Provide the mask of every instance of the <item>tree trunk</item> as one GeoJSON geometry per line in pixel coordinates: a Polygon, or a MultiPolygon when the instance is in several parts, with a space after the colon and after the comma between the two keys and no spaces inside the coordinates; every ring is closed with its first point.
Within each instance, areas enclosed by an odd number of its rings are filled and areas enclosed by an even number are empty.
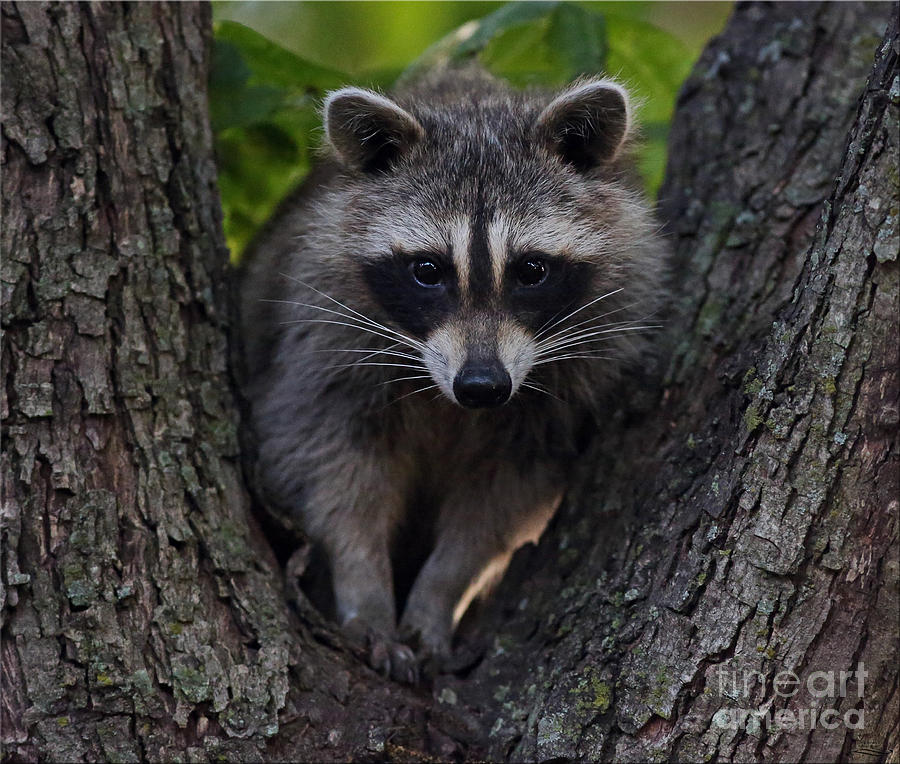
{"type": "MultiPolygon", "coordinates": [[[[3,5],[3,529],[2,732],[5,749],[15,758],[65,761],[259,757],[284,718],[285,697],[292,688],[295,714],[310,708],[330,725],[295,755],[326,745],[329,729],[350,729],[346,716],[360,693],[375,698],[375,679],[367,675],[351,690],[349,677],[358,664],[293,627],[273,557],[251,521],[238,458],[236,408],[226,361],[227,267],[205,95],[210,31],[209,6],[147,3],[37,5],[3,5]]],[[[366,728],[345,734],[358,749],[366,743],[366,728]]],[[[373,699],[375,723],[384,715],[373,699]]]]}
{"type": "Polygon", "coordinates": [[[720,760],[830,761],[898,758],[897,618],[898,420],[898,36],[895,16],[866,89],[872,56],[895,5],[777,4],[740,6],[722,36],[710,44],[681,92],[670,142],[670,162],[660,205],[675,245],[675,309],[663,347],[672,347],[659,396],[648,398],[606,434],[585,493],[574,498],[537,550],[508,582],[505,601],[514,615],[502,626],[492,654],[460,694],[491,709],[490,755],[519,761],[576,758],[623,761],[720,760]],[[739,710],[792,712],[798,727],[782,731],[739,710]],[[830,707],[841,715],[835,730],[809,722],[830,707]],[[864,684],[847,679],[842,698],[839,677],[860,665],[869,673],[864,684]],[[862,708],[864,727],[850,730],[844,714],[862,708]],[[834,673],[837,689],[827,689],[827,676],[808,681],[817,672],[834,673]]]}
{"type": "Polygon", "coordinates": [[[611,418],[598,453],[540,545],[518,555],[493,608],[491,647],[466,672],[439,677],[431,691],[401,687],[375,676],[309,607],[289,608],[278,564],[252,518],[237,448],[237,407],[227,361],[229,294],[205,96],[210,8],[191,4],[3,4],[3,285],[2,734],[4,754],[14,760],[360,759],[490,758],[880,760],[898,756],[897,362],[898,242],[898,33],[895,19],[868,75],[893,4],[740,6],[725,32],[711,43],[683,90],[673,130],[670,166],[661,211],[672,232],[676,262],[663,382],[647,386],[611,418]],[[735,723],[739,708],[806,711],[806,726],[792,731],[735,723]],[[829,694],[822,672],[852,671],[862,662],[869,675],[829,694]],[[809,727],[809,710],[838,709],[837,728],[809,727]],[[795,672],[800,691],[781,697],[775,675],[795,672]],[[851,730],[843,717],[850,708],[863,711],[864,728],[851,730]]]}

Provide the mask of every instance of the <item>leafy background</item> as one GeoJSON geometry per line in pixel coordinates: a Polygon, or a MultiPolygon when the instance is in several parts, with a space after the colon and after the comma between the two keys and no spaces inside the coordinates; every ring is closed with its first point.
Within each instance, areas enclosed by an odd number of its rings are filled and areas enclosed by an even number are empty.
{"type": "Polygon", "coordinates": [[[668,127],[677,92],[707,39],[721,29],[732,5],[726,2],[532,2],[215,2],[215,38],[210,84],[210,110],[215,134],[226,235],[234,261],[280,200],[306,175],[322,138],[318,107],[326,91],[352,83],[384,90],[442,57],[461,59],[476,57],[489,70],[518,86],[561,86],[580,75],[608,71],[627,83],[641,104],[639,114],[644,140],[638,157],[648,192],[655,195],[664,171],[668,127]]]}

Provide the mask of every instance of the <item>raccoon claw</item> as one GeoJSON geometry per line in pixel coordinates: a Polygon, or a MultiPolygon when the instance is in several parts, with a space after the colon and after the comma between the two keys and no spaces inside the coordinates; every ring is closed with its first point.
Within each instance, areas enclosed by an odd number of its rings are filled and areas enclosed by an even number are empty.
{"type": "Polygon", "coordinates": [[[371,666],[384,676],[388,676],[394,680],[408,684],[417,684],[419,680],[419,674],[417,660],[414,653],[408,646],[384,637],[374,637],[370,638],[369,651],[369,661],[371,666]]]}
{"type": "Polygon", "coordinates": [[[442,639],[429,640],[423,637],[422,633],[418,631],[404,630],[401,634],[401,639],[406,643],[411,645],[417,656],[417,662],[423,676],[430,679],[445,671],[445,667],[451,655],[451,651],[446,641],[442,639]]]}
{"type": "Polygon", "coordinates": [[[379,673],[396,681],[417,685],[419,678],[417,659],[411,648],[374,629],[357,618],[344,624],[344,632],[365,652],[368,665],[379,673]]]}

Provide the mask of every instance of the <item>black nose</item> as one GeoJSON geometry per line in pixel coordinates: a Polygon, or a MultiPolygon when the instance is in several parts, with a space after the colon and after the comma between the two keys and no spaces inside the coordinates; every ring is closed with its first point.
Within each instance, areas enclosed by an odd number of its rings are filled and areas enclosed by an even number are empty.
{"type": "Polygon", "coordinates": [[[501,405],[508,400],[512,388],[510,376],[500,364],[493,365],[474,365],[464,366],[454,379],[453,390],[458,402],[467,408],[490,407],[501,405]]]}

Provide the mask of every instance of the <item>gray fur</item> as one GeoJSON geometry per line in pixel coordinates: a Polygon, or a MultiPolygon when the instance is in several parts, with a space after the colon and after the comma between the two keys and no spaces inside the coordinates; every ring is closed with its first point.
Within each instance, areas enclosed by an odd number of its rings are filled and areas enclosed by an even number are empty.
{"type": "MultiPolygon", "coordinates": [[[[647,350],[646,331],[612,331],[643,325],[659,306],[664,252],[648,205],[626,180],[630,112],[621,86],[583,80],[565,93],[516,92],[476,70],[444,70],[392,96],[387,123],[401,127],[372,143],[366,120],[384,104],[356,89],[332,95],[326,103],[327,128],[332,147],[300,192],[281,209],[252,247],[242,289],[243,335],[250,375],[247,391],[259,444],[259,467],[268,499],[286,512],[299,513],[310,536],[324,546],[331,564],[339,618],[388,639],[413,638],[425,652],[443,654],[449,650],[455,606],[490,562],[502,566],[519,544],[535,539],[557,507],[579,453],[579,434],[590,419],[602,428],[622,364],[640,362],[647,350]],[[401,343],[393,332],[399,331],[361,273],[363,264],[391,256],[391,248],[452,247],[458,272],[469,267],[468,253],[459,253],[467,224],[481,213],[492,235],[490,281],[503,280],[506,241],[586,264],[590,277],[582,303],[612,293],[550,330],[605,331],[555,355],[605,351],[616,359],[568,358],[540,364],[533,329],[525,329],[494,291],[477,306],[469,293],[480,285],[466,280],[454,310],[429,332],[401,343]],[[436,543],[413,587],[397,631],[389,549],[396,530],[410,511],[426,514],[436,543]],[[514,397],[498,409],[463,409],[452,400],[452,377],[473,353],[513,366],[514,397]],[[560,144],[569,129],[601,131],[612,127],[590,147],[592,166],[579,168],[560,159],[560,144]],[[368,363],[420,364],[401,355],[334,352],[365,350],[427,357],[427,371],[368,363]],[[378,146],[388,146],[389,166],[366,171],[367,160],[379,161],[378,146]],[[566,125],[567,113],[580,114],[578,126],[566,125]],[[362,314],[386,328],[362,324],[362,314]]],[[[409,654],[397,649],[392,654],[395,673],[409,654]]]]}

